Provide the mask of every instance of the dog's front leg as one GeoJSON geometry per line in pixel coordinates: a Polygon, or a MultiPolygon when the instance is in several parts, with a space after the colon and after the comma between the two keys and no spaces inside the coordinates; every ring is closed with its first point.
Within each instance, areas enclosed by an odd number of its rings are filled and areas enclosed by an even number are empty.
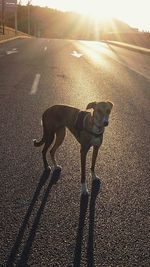
{"type": "Polygon", "coordinates": [[[81,146],[81,152],[80,150],[81,154],[81,195],[85,195],[89,193],[88,192],[86,181],[86,159],[87,153],[89,149],[89,147],[87,147],[81,146]]]}
{"type": "Polygon", "coordinates": [[[95,166],[98,153],[99,147],[100,146],[94,146],[93,148],[92,161],[91,170],[92,180],[98,179],[98,178],[95,173],[95,166]]]}

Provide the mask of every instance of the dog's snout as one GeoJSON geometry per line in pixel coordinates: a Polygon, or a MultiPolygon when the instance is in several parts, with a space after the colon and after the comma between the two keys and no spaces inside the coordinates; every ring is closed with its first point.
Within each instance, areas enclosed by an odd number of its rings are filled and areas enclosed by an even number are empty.
{"type": "Polygon", "coordinates": [[[102,120],[104,127],[108,126],[108,122],[109,124],[108,119],[105,115],[103,118],[103,122],[102,120]]]}
{"type": "Polygon", "coordinates": [[[105,127],[108,126],[109,122],[108,124],[108,121],[104,121],[104,125],[105,127]]]}

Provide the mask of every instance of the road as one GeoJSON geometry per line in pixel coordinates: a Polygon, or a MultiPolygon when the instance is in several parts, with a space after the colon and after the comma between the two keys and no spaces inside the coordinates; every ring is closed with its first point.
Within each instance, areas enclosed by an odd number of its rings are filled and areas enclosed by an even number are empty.
{"type": "MultiPolygon", "coordinates": [[[[48,266],[129,267],[150,267],[150,259],[150,146],[150,57],[136,52],[102,43],[64,40],[28,39],[26,40],[16,40],[0,45],[0,93],[1,97],[0,110],[1,129],[0,134],[0,166],[1,170],[0,177],[0,266],[48,266]],[[90,195],[88,201],[80,202],[80,148],[77,142],[69,132],[57,155],[59,163],[63,168],[60,177],[54,177],[43,172],[41,149],[33,146],[32,139],[42,137],[41,115],[46,108],[57,103],[65,103],[85,110],[88,103],[92,101],[109,100],[114,103],[114,108],[110,118],[110,123],[105,132],[104,141],[99,154],[96,167],[97,173],[100,178],[100,188],[97,188],[97,197],[90,195]]],[[[90,163],[91,155],[90,150],[87,161],[87,178],[89,191],[91,191],[90,163]]]]}

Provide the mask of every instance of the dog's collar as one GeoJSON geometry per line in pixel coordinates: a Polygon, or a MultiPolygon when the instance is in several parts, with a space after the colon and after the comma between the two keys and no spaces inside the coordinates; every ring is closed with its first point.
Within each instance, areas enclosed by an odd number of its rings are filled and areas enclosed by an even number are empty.
{"type": "MultiPolygon", "coordinates": [[[[83,129],[87,132],[96,137],[97,137],[101,136],[104,132],[104,129],[100,129],[102,130],[98,133],[96,133],[86,128],[86,120],[88,117],[90,113],[87,113],[84,119],[83,124],[83,129]]],[[[95,122],[93,118],[92,119],[92,124],[94,124],[98,129],[99,127],[95,122]]]]}
{"type": "Polygon", "coordinates": [[[85,131],[96,137],[101,137],[99,136],[103,135],[104,131],[103,129],[102,131],[98,133],[93,133],[95,132],[91,131],[86,128],[84,128],[85,131]]]}
{"type": "MultiPolygon", "coordinates": [[[[100,137],[102,134],[103,136],[104,130],[103,128],[99,133],[96,133],[91,130],[87,129],[86,125],[86,121],[90,114],[90,112],[84,111],[79,111],[75,124],[75,127],[79,135],[80,135],[80,132],[84,130],[85,131],[90,134],[96,137],[100,137]]],[[[96,127],[98,126],[94,123],[94,119],[91,123],[96,125],[96,127]]]]}
{"type": "Polygon", "coordinates": [[[88,113],[89,115],[89,112],[83,111],[79,111],[75,122],[75,127],[77,131],[82,131],[84,127],[85,121],[85,116],[86,118],[88,113]]]}
{"type": "Polygon", "coordinates": [[[101,127],[97,124],[95,119],[93,117],[93,123],[97,128],[101,129],[101,127]]]}

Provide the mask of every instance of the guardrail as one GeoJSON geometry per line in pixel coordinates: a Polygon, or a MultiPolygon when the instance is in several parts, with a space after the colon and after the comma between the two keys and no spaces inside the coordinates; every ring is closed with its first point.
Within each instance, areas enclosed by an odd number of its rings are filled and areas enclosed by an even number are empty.
{"type": "Polygon", "coordinates": [[[146,48],[150,49],[150,33],[140,32],[114,32],[112,33],[102,34],[101,37],[102,40],[111,41],[123,42],[128,44],[141,46],[146,48]]]}

